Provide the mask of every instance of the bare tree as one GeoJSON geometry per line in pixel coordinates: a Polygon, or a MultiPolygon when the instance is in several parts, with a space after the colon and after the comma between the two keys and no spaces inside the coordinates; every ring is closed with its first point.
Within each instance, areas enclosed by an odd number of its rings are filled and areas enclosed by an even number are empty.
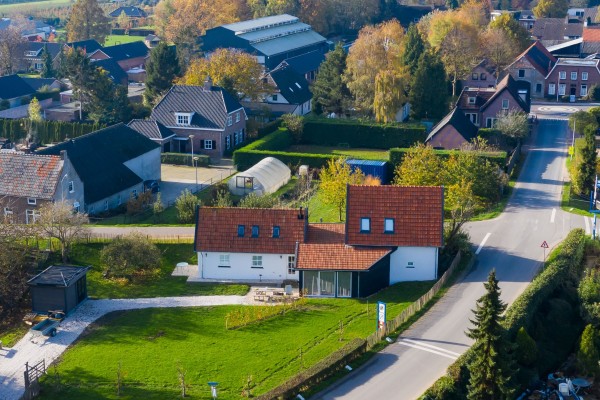
{"type": "Polygon", "coordinates": [[[51,238],[57,239],[61,245],[61,253],[63,262],[67,262],[70,250],[73,243],[77,240],[86,236],[88,232],[88,228],[84,225],[89,221],[87,215],[75,212],[72,206],[64,200],[59,202],[50,203],[42,207],[40,211],[40,217],[37,223],[42,232],[51,238]]]}
{"type": "Polygon", "coordinates": [[[12,24],[0,31],[0,75],[6,75],[14,73],[17,68],[17,61],[19,58],[19,50],[21,50],[21,46],[26,42],[22,35],[22,31],[17,27],[12,24]]]}
{"type": "Polygon", "coordinates": [[[482,50],[484,55],[495,69],[495,78],[498,79],[500,73],[512,62],[519,52],[519,46],[515,39],[507,34],[506,31],[500,28],[488,28],[483,34],[481,42],[482,44],[482,50]]]}

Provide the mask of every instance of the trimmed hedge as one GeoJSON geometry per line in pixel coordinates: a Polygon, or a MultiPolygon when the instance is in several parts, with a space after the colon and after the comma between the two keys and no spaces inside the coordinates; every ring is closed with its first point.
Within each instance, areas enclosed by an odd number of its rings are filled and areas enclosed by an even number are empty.
{"type": "MultiPolygon", "coordinates": [[[[75,138],[95,131],[103,128],[103,125],[65,122],[61,121],[42,121],[36,124],[37,137],[41,144],[46,144],[65,141],[68,138],[75,138]]],[[[12,142],[17,142],[26,138],[27,134],[25,119],[0,119],[0,136],[8,139],[12,142]]]]}
{"type": "Polygon", "coordinates": [[[423,143],[427,136],[425,126],[418,124],[378,124],[353,120],[306,118],[304,122],[304,129],[302,135],[302,144],[336,146],[342,143],[348,143],[351,148],[365,148],[386,149],[394,147],[410,147],[419,142],[423,143]]]}
{"type": "MultiPolygon", "coordinates": [[[[555,250],[548,259],[546,268],[534,278],[532,282],[507,310],[503,324],[506,329],[508,336],[513,342],[521,326],[530,331],[533,327],[534,318],[548,300],[554,299],[558,290],[569,286],[573,287],[580,278],[583,272],[583,260],[586,242],[585,232],[581,229],[571,231],[560,247],[555,250]]],[[[474,354],[470,348],[448,368],[447,375],[437,380],[424,394],[420,399],[435,400],[452,400],[466,398],[466,389],[469,379],[469,373],[467,367],[470,359],[474,354]]],[[[551,352],[558,349],[544,349],[551,352]]],[[[538,342],[538,347],[543,343],[538,342]]]]}
{"type": "MultiPolygon", "coordinates": [[[[193,166],[192,160],[192,154],[182,153],[161,153],[161,163],[179,165],[193,166]]],[[[194,157],[198,157],[197,166],[206,167],[210,166],[210,157],[205,155],[195,154],[194,157]]]]}
{"type": "Polygon", "coordinates": [[[266,124],[262,127],[257,130],[257,134],[259,138],[260,138],[275,131],[280,127],[282,122],[281,119],[277,119],[277,120],[270,122],[266,124]]]}
{"type": "MultiPolygon", "coordinates": [[[[499,151],[497,152],[476,153],[479,156],[485,158],[503,168],[506,164],[507,160],[507,153],[503,151],[499,151]]],[[[391,148],[390,151],[390,163],[395,166],[399,165],[402,161],[405,155],[411,149],[407,148],[391,148]]],[[[460,150],[434,150],[435,153],[441,157],[448,158],[452,155],[460,153],[460,150]]]]}

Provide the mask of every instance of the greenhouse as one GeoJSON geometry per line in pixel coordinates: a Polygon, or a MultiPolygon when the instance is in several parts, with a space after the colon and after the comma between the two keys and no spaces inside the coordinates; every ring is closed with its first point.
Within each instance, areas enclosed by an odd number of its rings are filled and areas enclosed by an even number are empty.
{"type": "Polygon", "coordinates": [[[242,196],[250,193],[254,193],[260,195],[273,193],[290,180],[291,176],[291,171],[284,163],[277,159],[272,157],[267,157],[249,169],[233,176],[229,181],[229,189],[232,194],[242,196]]]}

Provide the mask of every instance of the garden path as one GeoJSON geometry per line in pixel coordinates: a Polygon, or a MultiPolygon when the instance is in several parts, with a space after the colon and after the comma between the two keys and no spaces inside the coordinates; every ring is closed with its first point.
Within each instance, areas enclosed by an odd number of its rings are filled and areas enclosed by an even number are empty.
{"type": "Polygon", "coordinates": [[[0,400],[12,400],[21,398],[24,392],[24,373],[25,363],[34,364],[44,359],[47,366],[61,355],[82,333],[90,324],[106,314],[115,311],[149,308],[191,307],[202,306],[233,305],[246,305],[253,304],[253,291],[249,291],[246,296],[200,296],[124,299],[110,299],[88,300],[83,303],[68,317],[61,324],[55,337],[44,337],[33,339],[29,332],[14,347],[0,349],[0,400]]]}

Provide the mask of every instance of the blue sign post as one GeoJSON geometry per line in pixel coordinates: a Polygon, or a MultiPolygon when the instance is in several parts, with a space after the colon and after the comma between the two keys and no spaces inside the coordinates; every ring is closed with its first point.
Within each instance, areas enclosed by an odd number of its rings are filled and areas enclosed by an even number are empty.
{"type": "Polygon", "coordinates": [[[382,302],[377,302],[378,310],[377,330],[385,330],[386,322],[386,303],[382,302]]]}

